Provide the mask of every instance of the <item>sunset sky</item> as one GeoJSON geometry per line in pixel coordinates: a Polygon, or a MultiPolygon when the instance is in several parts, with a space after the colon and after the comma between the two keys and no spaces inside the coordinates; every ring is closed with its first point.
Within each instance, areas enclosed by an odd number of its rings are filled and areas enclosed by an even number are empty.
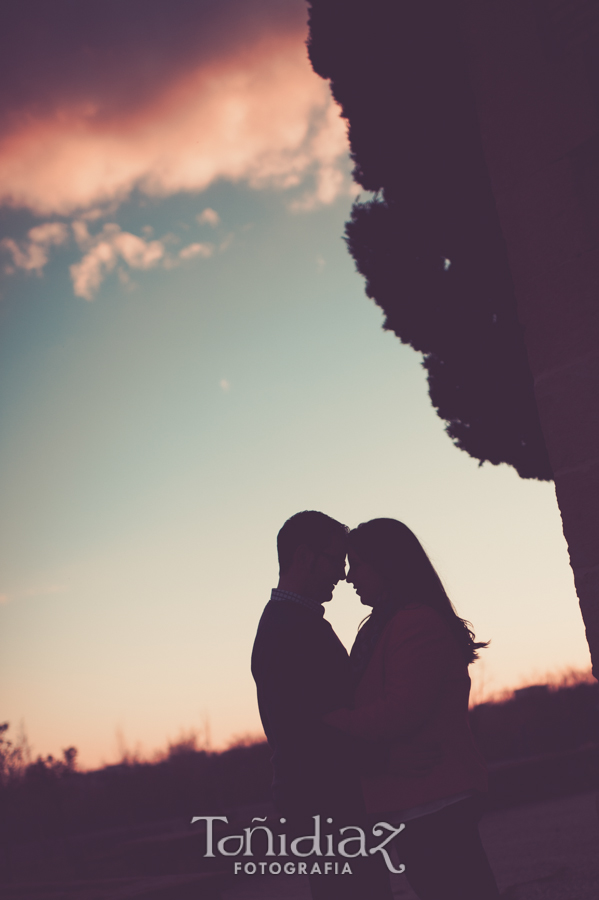
{"type": "MultiPolygon", "coordinates": [[[[0,523],[2,560],[0,582],[0,720],[23,726],[37,755],[76,745],[84,768],[116,761],[125,748],[148,755],[193,729],[217,748],[239,735],[262,735],[248,662],[257,622],[277,577],[275,537],[284,520],[300,509],[320,509],[350,525],[379,515],[401,518],[422,538],[460,614],[473,622],[478,639],[493,643],[471,670],[476,698],[590,663],[552,484],[522,481],[510,466],[482,466],[452,445],[431,406],[419,356],[382,329],[382,313],[367,298],[341,237],[355,195],[344,124],[324,82],[310,68],[305,48],[307,10],[301,0],[23,0],[6,11],[0,43],[0,263],[3,273],[0,300],[0,523]]],[[[365,612],[347,585],[340,585],[326,613],[348,647],[365,612]]]]}

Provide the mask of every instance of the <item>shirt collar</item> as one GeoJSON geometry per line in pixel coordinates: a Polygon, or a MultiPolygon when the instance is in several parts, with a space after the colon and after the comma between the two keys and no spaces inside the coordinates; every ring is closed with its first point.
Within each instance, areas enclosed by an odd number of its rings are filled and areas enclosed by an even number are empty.
{"type": "Polygon", "coordinates": [[[271,590],[271,601],[281,601],[294,602],[312,610],[321,616],[324,616],[324,608],[322,604],[317,601],[293,592],[277,588],[271,590]]]}

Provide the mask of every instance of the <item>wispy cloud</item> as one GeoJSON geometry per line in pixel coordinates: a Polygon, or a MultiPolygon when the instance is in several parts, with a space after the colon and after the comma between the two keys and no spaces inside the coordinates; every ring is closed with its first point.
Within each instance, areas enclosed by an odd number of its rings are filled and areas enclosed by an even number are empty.
{"type": "Polygon", "coordinates": [[[41,272],[49,260],[49,251],[51,246],[57,246],[66,243],[69,237],[69,231],[65,224],[57,222],[49,222],[31,228],[28,232],[26,240],[18,243],[13,238],[5,238],[0,242],[0,246],[11,255],[14,267],[30,271],[41,272]]]}
{"type": "Polygon", "coordinates": [[[49,583],[47,584],[38,584],[13,593],[8,592],[4,593],[0,593],[0,606],[21,599],[38,598],[63,594],[70,588],[66,583],[49,583]]]}
{"type": "MultiPolygon", "coordinates": [[[[135,270],[148,270],[158,266],[169,269],[195,258],[207,259],[216,251],[212,243],[193,242],[183,247],[175,253],[169,252],[168,246],[178,239],[173,235],[168,234],[159,239],[147,239],[123,230],[117,223],[106,223],[99,232],[91,235],[85,219],[75,219],[70,226],[61,222],[48,222],[29,230],[27,238],[19,243],[10,237],[0,241],[0,247],[12,257],[12,262],[4,268],[9,274],[17,269],[41,273],[48,262],[50,247],[54,245],[63,245],[74,239],[83,254],[80,260],[69,267],[75,295],[86,300],[92,300],[106,276],[118,267],[118,275],[122,284],[130,286],[131,280],[125,266],[135,270]]],[[[221,253],[227,248],[229,242],[226,238],[218,248],[221,253]]],[[[152,230],[146,226],[142,231],[150,238],[152,230]]]]}
{"type": "Polygon", "coordinates": [[[193,243],[181,249],[178,255],[180,259],[187,260],[199,256],[203,258],[207,258],[213,255],[214,251],[214,245],[207,243],[201,243],[193,243]]]}
{"type": "MultiPolygon", "coordinates": [[[[160,266],[169,269],[175,267],[180,262],[198,257],[207,258],[214,253],[214,245],[204,243],[192,243],[184,247],[174,256],[167,251],[168,235],[161,239],[147,240],[134,234],[122,230],[118,224],[112,223],[105,224],[102,230],[95,235],[90,235],[87,225],[83,220],[76,220],[73,224],[73,231],[78,245],[84,252],[82,259],[70,267],[70,271],[75,295],[87,300],[92,300],[104,278],[121,262],[133,269],[146,270],[160,266]]],[[[122,283],[128,284],[130,280],[126,271],[119,269],[119,276],[122,283]]]]}
{"type": "Polygon", "coordinates": [[[146,270],[155,266],[165,257],[165,245],[159,240],[147,241],[131,233],[122,231],[116,223],[105,224],[99,235],[91,237],[84,222],[74,222],[74,229],[77,241],[81,247],[87,251],[79,263],[72,265],[70,269],[75,295],[90,301],[106,274],[114,269],[120,258],[132,268],[146,270]]]}

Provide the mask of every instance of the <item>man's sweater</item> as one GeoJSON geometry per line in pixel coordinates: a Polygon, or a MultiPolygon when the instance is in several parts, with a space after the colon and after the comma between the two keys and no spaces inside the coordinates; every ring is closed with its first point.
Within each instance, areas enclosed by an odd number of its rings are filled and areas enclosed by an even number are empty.
{"type": "Polygon", "coordinates": [[[259,624],[252,655],[252,673],[256,683],[262,724],[272,751],[274,798],[279,811],[315,813],[360,810],[362,803],[357,772],[356,745],[350,737],[324,724],[321,719],[325,713],[351,704],[352,678],[348,654],[330,625],[319,612],[296,602],[271,599],[265,608],[259,624]]]}

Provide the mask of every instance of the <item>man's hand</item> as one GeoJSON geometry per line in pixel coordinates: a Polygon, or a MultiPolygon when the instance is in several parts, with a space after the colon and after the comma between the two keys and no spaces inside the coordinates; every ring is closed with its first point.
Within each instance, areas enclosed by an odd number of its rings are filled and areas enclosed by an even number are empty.
{"type": "Polygon", "coordinates": [[[387,769],[390,774],[405,777],[423,777],[428,775],[442,762],[444,757],[440,743],[428,743],[426,744],[395,744],[389,752],[387,769]]]}

